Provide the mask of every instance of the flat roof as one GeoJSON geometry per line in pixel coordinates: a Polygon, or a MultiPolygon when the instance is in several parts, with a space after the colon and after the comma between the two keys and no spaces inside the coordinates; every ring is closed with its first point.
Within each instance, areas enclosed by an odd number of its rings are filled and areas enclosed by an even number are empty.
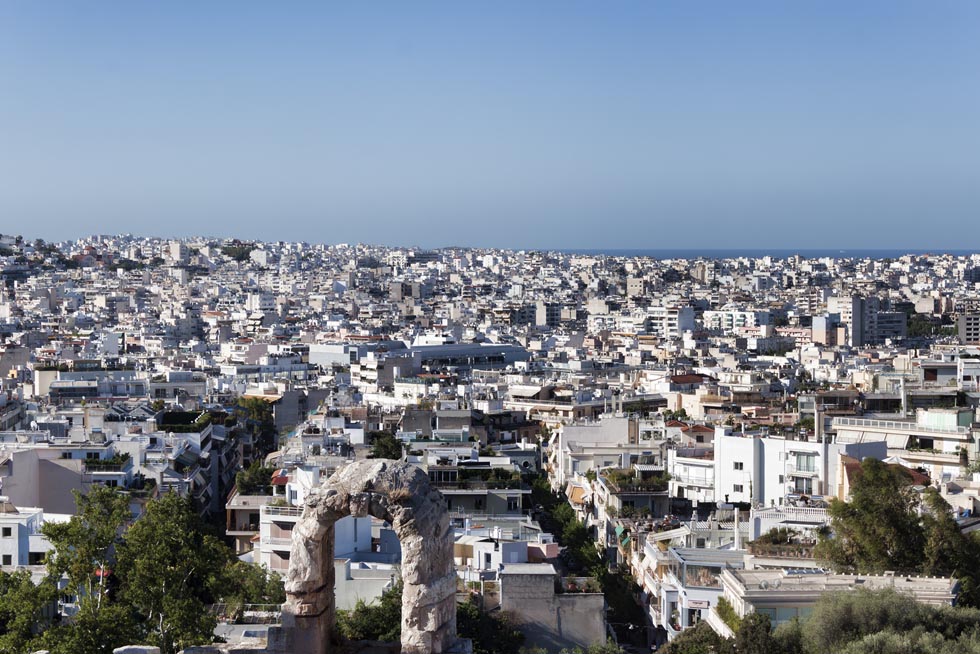
{"type": "Polygon", "coordinates": [[[526,575],[549,575],[554,576],[556,572],[552,564],[548,563],[531,564],[529,563],[519,563],[517,564],[502,564],[500,574],[503,575],[507,574],[526,575]]]}

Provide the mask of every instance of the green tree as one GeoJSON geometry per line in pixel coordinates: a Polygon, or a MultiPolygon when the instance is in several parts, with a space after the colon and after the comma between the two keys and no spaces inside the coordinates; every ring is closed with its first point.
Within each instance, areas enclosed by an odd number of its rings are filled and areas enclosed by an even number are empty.
{"type": "Polygon", "coordinates": [[[242,561],[230,560],[223,570],[222,579],[219,587],[222,602],[232,608],[231,613],[235,613],[247,604],[255,604],[278,605],[286,601],[283,581],[279,574],[268,570],[259,565],[242,561]]]}
{"type": "Polygon", "coordinates": [[[472,639],[474,654],[518,654],[525,640],[524,634],[516,628],[508,615],[500,613],[486,613],[480,610],[475,597],[457,605],[457,630],[459,637],[472,639]]]}
{"type": "Polygon", "coordinates": [[[368,458],[376,458],[400,460],[403,457],[402,444],[394,435],[389,432],[383,431],[374,431],[369,434],[371,441],[371,450],[368,458]]]}
{"type": "Polygon", "coordinates": [[[562,649],[559,654],[624,654],[624,650],[613,642],[609,641],[605,643],[595,643],[584,649],[580,647],[576,647],[571,649],[562,649]]]}
{"type": "Polygon", "coordinates": [[[273,410],[270,403],[259,397],[239,397],[236,409],[236,417],[245,430],[251,434],[254,442],[261,455],[271,452],[276,449],[276,431],[273,410]]]}
{"type": "Polygon", "coordinates": [[[832,500],[828,512],[831,518],[832,537],[825,535],[821,538],[816,551],[817,556],[828,561],[840,572],[879,574],[889,570],[905,573],[913,573],[919,571],[925,536],[917,511],[919,497],[911,487],[910,480],[900,469],[867,457],[862,463],[860,472],[851,488],[851,502],[832,500]]]}
{"type": "Polygon", "coordinates": [[[803,632],[806,651],[812,654],[841,651],[850,643],[861,639],[868,635],[890,630],[907,631],[920,624],[927,624],[928,609],[909,596],[890,590],[873,592],[863,589],[858,589],[852,592],[825,594],[817,603],[811,615],[804,623],[803,632]]]}
{"type": "Polygon", "coordinates": [[[97,615],[105,602],[116,542],[123,528],[131,517],[128,496],[106,486],[96,486],[86,495],[73,491],[78,513],[66,522],[46,522],[42,527],[42,532],[52,545],[54,555],[49,555],[46,562],[49,574],[56,579],[63,575],[67,576],[69,589],[83,601],[93,603],[91,610],[97,615]]]}
{"type": "Polygon", "coordinates": [[[770,618],[766,615],[755,612],[746,615],[741,621],[735,636],[735,649],[740,654],[778,654],[778,646],[772,636],[770,618]]]}
{"type": "Polygon", "coordinates": [[[980,570],[977,565],[980,560],[980,546],[975,535],[966,535],[960,529],[955,520],[950,506],[935,488],[929,487],[923,494],[923,503],[926,509],[922,517],[922,521],[925,537],[922,559],[921,573],[930,576],[947,576],[957,578],[961,585],[958,603],[967,606],[980,606],[980,570]]]}
{"type": "Polygon", "coordinates": [[[812,416],[808,416],[800,419],[795,425],[795,427],[809,431],[813,431],[815,427],[815,421],[812,416]]]}
{"type": "Polygon", "coordinates": [[[535,477],[531,482],[531,503],[536,506],[540,506],[546,511],[553,510],[557,503],[557,499],[550,486],[550,483],[545,475],[540,475],[535,477]]]}
{"type": "Polygon", "coordinates": [[[914,314],[909,317],[907,330],[907,334],[909,338],[924,337],[934,335],[938,327],[934,320],[929,317],[922,314],[914,314]]]}
{"type": "Polygon", "coordinates": [[[734,608],[726,597],[723,596],[719,598],[716,607],[716,612],[721,619],[733,632],[737,632],[741,627],[741,622],[742,618],[738,615],[734,608]]]}
{"type": "Polygon", "coordinates": [[[251,252],[255,250],[255,246],[240,244],[235,245],[228,245],[221,247],[221,253],[240,263],[249,260],[251,252]]]}
{"type": "Polygon", "coordinates": [[[93,602],[83,601],[80,605],[78,613],[73,616],[70,623],[61,625],[48,630],[32,644],[32,648],[48,650],[52,654],[111,654],[116,648],[134,643],[141,637],[136,622],[136,617],[130,606],[120,603],[106,603],[97,611],[93,602]]]}
{"type": "Polygon", "coordinates": [[[402,584],[400,580],[395,586],[384,592],[377,602],[368,604],[358,599],[354,609],[347,611],[338,611],[336,622],[337,632],[346,640],[373,640],[387,642],[399,642],[401,635],[401,618],[402,584]]]}
{"type": "Polygon", "coordinates": [[[773,635],[777,652],[784,654],[803,654],[805,650],[802,626],[803,622],[798,618],[794,618],[791,620],[783,623],[774,630],[773,635]]]}
{"type": "Polygon", "coordinates": [[[36,635],[49,625],[49,619],[46,615],[45,608],[51,606],[56,601],[58,593],[54,583],[48,578],[38,587],[33,583],[30,572],[26,570],[12,572],[0,571],[0,652],[19,652],[37,649],[29,645],[36,635]]]}
{"type": "Polygon", "coordinates": [[[663,649],[663,654],[733,654],[733,642],[718,635],[707,623],[702,621],[692,628],[684,631],[663,649]]]}
{"type": "Polygon", "coordinates": [[[243,495],[272,495],[272,489],[271,485],[274,468],[263,466],[260,460],[255,460],[247,469],[239,471],[236,475],[235,483],[239,493],[243,495]]]}
{"type": "Polygon", "coordinates": [[[577,520],[576,519],[574,511],[567,502],[559,502],[552,512],[552,517],[563,529],[565,525],[577,520]]]}
{"type": "Polygon", "coordinates": [[[173,654],[184,647],[212,642],[216,619],[205,608],[220,594],[221,573],[230,558],[228,548],[215,538],[204,533],[204,525],[189,500],[170,493],[148,504],[146,512],[129,530],[118,550],[117,572],[121,583],[121,597],[140,614],[144,641],[160,647],[163,654],[173,654]]]}

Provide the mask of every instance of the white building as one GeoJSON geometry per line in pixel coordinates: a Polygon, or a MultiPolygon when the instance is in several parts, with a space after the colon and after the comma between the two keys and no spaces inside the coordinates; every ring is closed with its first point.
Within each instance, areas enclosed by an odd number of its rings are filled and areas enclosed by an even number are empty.
{"type": "Polygon", "coordinates": [[[840,443],[792,440],[779,437],[757,436],[741,434],[724,434],[715,438],[714,460],[716,465],[715,496],[717,501],[769,506],[779,506],[799,500],[804,496],[809,500],[822,500],[825,495],[837,496],[836,484],[841,455],[848,456],[861,460],[868,457],[884,460],[888,454],[885,439],[840,443]]]}
{"type": "MultiPolygon", "coordinates": [[[[0,496],[0,565],[4,571],[31,566],[39,566],[40,570],[32,570],[32,574],[37,582],[45,574],[43,568],[45,555],[52,549],[50,542],[40,532],[46,518],[41,508],[15,507],[6,496],[0,496]]],[[[47,520],[63,521],[69,517],[48,515],[47,520]]]]}
{"type": "Polygon", "coordinates": [[[961,450],[966,449],[970,462],[977,459],[978,445],[972,425],[975,415],[972,409],[933,409],[918,409],[915,422],[845,417],[834,417],[833,427],[837,432],[837,442],[858,444],[873,440],[886,441],[888,454],[894,461],[911,468],[925,468],[933,480],[952,479],[960,475],[961,463],[961,450]]]}
{"type": "Polygon", "coordinates": [[[669,489],[670,497],[689,500],[693,506],[715,503],[715,463],[713,446],[699,448],[693,447],[667,449],[667,470],[670,474],[669,489]]]}
{"type": "MultiPolygon", "coordinates": [[[[873,590],[888,588],[910,594],[919,602],[936,605],[953,605],[959,590],[959,582],[954,579],[938,577],[909,577],[902,575],[840,575],[817,569],[775,570],[744,570],[724,569],[720,576],[723,595],[740,618],[754,612],[769,615],[773,628],[796,618],[803,619],[810,615],[813,607],[824,593],[845,591],[861,588],[873,590]]],[[[713,606],[707,617],[710,626],[721,635],[727,637],[733,636],[731,630],[721,619],[713,606]]]]}

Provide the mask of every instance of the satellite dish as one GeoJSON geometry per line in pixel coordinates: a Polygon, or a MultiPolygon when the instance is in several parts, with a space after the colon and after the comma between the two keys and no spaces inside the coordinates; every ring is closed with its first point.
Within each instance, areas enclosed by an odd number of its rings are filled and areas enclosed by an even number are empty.
{"type": "Polygon", "coordinates": [[[774,579],[771,585],[773,589],[778,589],[781,585],[781,579],[774,579]]]}
{"type": "Polygon", "coordinates": [[[30,424],[30,427],[31,431],[35,431],[35,432],[39,430],[39,426],[36,420],[32,420],[30,424]]]}
{"type": "Polygon", "coordinates": [[[759,583],[759,588],[762,590],[768,590],[770,585],[768,581],[764,580],[759,583]]]}

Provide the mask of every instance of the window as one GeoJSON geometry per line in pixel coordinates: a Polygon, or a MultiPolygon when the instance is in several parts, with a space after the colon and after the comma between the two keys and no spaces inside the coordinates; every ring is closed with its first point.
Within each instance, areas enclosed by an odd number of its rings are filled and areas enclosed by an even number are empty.
{"type": "Polygon", "coordinates": [[[8,538],[12,536],[12,528],[10,527],[3,527],[2,530],[2,537],[4,538],[8,538]]]}
{"type": "Polygon", "coordinates": [[[515,511],[519,509],[519,502],[518,498],[508,498],[507,503],[507,511],[515,511]]]}
{"type": "Polygon", "coordinates": [[[807,454],[801,453],[796,455],[796,470],[803,472],[816,472],[816,455],[811,453],[807,454]]]}
{"type": "Polygon", "coordinates": [[[8,566],[12,565],[12,555],[7,554],[3,554],[5,555],[2,555],[2,565],[7,566],[8,566]]]}
{"type": "Polygon", "coordinates": [[[735,492],[739,493],[743,492],[743,485],[739,484],[735,484],[734,486],[733,484],[733,492],[735,492]]]}
{"type": "Polygon", "coordinates": [[[742,462],[737,461],[733,463],[734,470],[740,471],[744,469],[744,463],[742,462]]]}
{"type": "Polygon", "coordinates": [[[809,478],[794,478],[794,490],[796,493],[809,495],[813,493],[813,480],[809,478]]]}
{"type": "Polygon", "coordinates": [[[779,484],[783,484],[785,480],[784,479],[784,475],[779,475],[778,478],[778,482],[779,484]]]}
{"type": "Polygon", "coordinates": [[[704,436],[702,435],[696,435],[695,439],[696,441],[696,443],[704,443],[704,436]]]}

